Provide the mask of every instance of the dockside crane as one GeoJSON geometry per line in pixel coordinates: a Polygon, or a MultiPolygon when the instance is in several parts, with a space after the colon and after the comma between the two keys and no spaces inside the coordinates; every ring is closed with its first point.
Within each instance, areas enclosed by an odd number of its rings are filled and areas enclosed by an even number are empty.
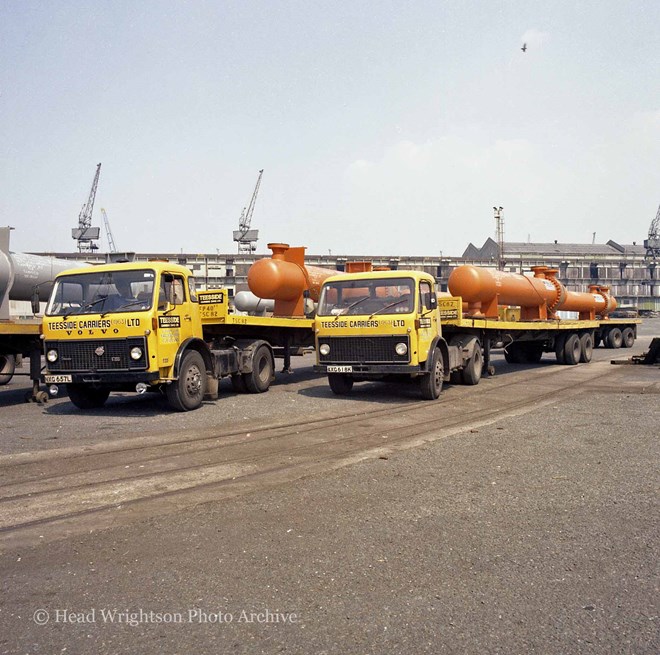
{"type": "Polygon", "coordinates": [[[72,236],[77,242],[79,252],[91,252],[99,248],[95,242],[99,239],[100,233],[100,228],[91,226],[94,203],[100,175],[101,162],[97,166],[95,175],[87,202],[84,204],[79,215],[78,227],[72,229],[72,236]]]}
{"type": "Polygon", "coordinates": [[[657,213],[649,228],[648,238],[643,242],[646,249],[646,253],[645,258],[660,259],[660,207],[659,205],[657,213]]]}
{"type": "Polygon", "coordinates": [[[239,229],[233,232],[233,239],[238,245],[238,254],[250,254],[256,250],[256,243],[258,239],[258,230],[254,230],[250,229],[252,217],[264,169],[260,169],[255,188],[248,206],[243,210],[239,220],[239,229]]]}
{"type": "Polygon", "coordinates": [[[103,217],[106,234],[110,253],[116,253],[117,251],[114,239],[111,230],[109,222],[105,208],[101,208],[101,212],[103,217]]]}

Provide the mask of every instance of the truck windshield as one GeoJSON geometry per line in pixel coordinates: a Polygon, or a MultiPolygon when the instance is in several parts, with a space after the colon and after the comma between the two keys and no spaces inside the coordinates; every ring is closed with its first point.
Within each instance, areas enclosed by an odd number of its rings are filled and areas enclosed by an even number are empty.
{"type": "Polygon", "coordinates": [[[347,280],[325,283],[321,295],[316,315],[325,316],[388,314],[411,313],[414,308],[414,281],[410,278],[383,278],[381,279],[367,279],[347,280]]]}
{"type": "Polygon", "coordinates": [[[104,314],[122,312],[133,312],[149,310],[152,306],[154,291],[155,271],[147,269],[104,271],[66,275],[57,278],[45,313],[50,316],[65,316],[84,314],[104,314]]]}

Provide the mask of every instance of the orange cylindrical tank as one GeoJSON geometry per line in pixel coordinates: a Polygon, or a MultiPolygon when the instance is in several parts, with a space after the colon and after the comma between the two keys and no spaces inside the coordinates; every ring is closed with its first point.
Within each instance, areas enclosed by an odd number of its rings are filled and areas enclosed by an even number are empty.
{"type": "Polygon", "coordinates": [[[465,265],[455,268],[448,279],[448,287],[452,295],[462,297],[468,304],[468,314],[485,316],[494,318],[498,316],[498,304],[535,308],[551,306],[557,298],[558,290],[552,282],[542,277],[528,277],[523,275],[465,265]]]}
{"type": "Polygon", "coordinates": [[[272,258],[267,258],[256,261],[249,269],[247,279],[250,290],[258,297],[276,300],[274,314],[282,316],[304,315],[304,292],[308,290],[311,300],[318,301],[322,283],[329,277],[337,274],[337,271],[318,267],[304,265],[304,254],[305,248],[290,248],[287,244],[273,243],[267,245],[273,251],[272,258]]]}
{"type": "Polygon", "coordinates": [[[467,313],[474,316],[483,316],[495,318],[499,315],[497,305],[513,305],[521,307],[521,319],[527,320],[553,318],[557,310],[575,311],[580,313],[580,318],[593,318],[597,315],[605,315],[616,307],[616,302],[607,288],[595,287],[591,288],[589,293],[570,292],[556,278],[556,270],[541,266],[533,268],[534,277],[465,265],[457,268],[451,273],[448,282],[449,289],[453,296],[461,296],[468,304],[467,313]]]}

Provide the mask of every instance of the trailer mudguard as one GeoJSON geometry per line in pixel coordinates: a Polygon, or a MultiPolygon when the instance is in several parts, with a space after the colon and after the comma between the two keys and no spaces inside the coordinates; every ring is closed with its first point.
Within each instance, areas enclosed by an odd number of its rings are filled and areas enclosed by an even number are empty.
{"type": "Polygon", "coordinates": [[[237,339],[231,345],[238,350],[239,373],[251,373],[253,370],[253,363],[254,357],[260,347],[265,346],[270,353],[271,357],[274,362],[274,354],[273,349],[270,343],[264,340],[258,339],[237,339]]]}
{"type": "MultiPolygon", "coordinates": [[[[481,347],[481,343],[476,335],[468,334],[454,334],[449,341],[449,349],[451,354],[457,358],[456,367],[460,367],[466,365],[472,357],[476,347],[481,347]]],[[[453,358],[450,354],[450,359],[454,359],[453,358]]]]}

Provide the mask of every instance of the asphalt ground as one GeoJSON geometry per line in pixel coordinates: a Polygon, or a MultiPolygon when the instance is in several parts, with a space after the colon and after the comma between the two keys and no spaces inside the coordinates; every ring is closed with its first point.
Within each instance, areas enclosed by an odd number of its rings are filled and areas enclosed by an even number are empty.
{"type": "MultiPolygon", "coordinates": [[[[33,543],[6,546],[1,556],[0,652],[7,653],[276,653],[658,653],[658,444],[660,368],[608,365],[609,358],[625,359],[632,351],[598,351],[593,365],[574,367],[511,367],[497,360],[498,375],[476,387],[447,387],[434,410],[438,425],[400,447],[371,448],[345,466],[332,467],[279,484],[260,485],[221,501],[190,503],[183,509],[145,513],[125,524],[62,535],[38,534],[33,543]],[[497,415],[488,414],[498,384],[510,396],[527,394],[536,383],[540,401],[497,415]],[[442,403],[470,407],[473,413],[452,431],[442,431],[442,403]],[[477,419],[481,401],[487,421],[477,419]]],[[[247,432],[268,423],[323,416],[367,413],[375,406],[412,418],[427,411],[412,388],[373,384],[359,385],[351,399],[333,399],[325,384],[304,367],[261,396],[226,396],[190,414],[172,414],[160,398],[120,397],[92,415],[80,414],[64,397],[44,406],[22,404],[20,382],[0,392],[3,420],[2,459],[57,458],[59,454],[184,432],[204,432],[229,423],[247,432]]],[[[647,322],[641,334],[658,335],[657,323],[647,322]]],[[[642,337],[633,352],[640,353],[649,339],[642,337]]]]}

